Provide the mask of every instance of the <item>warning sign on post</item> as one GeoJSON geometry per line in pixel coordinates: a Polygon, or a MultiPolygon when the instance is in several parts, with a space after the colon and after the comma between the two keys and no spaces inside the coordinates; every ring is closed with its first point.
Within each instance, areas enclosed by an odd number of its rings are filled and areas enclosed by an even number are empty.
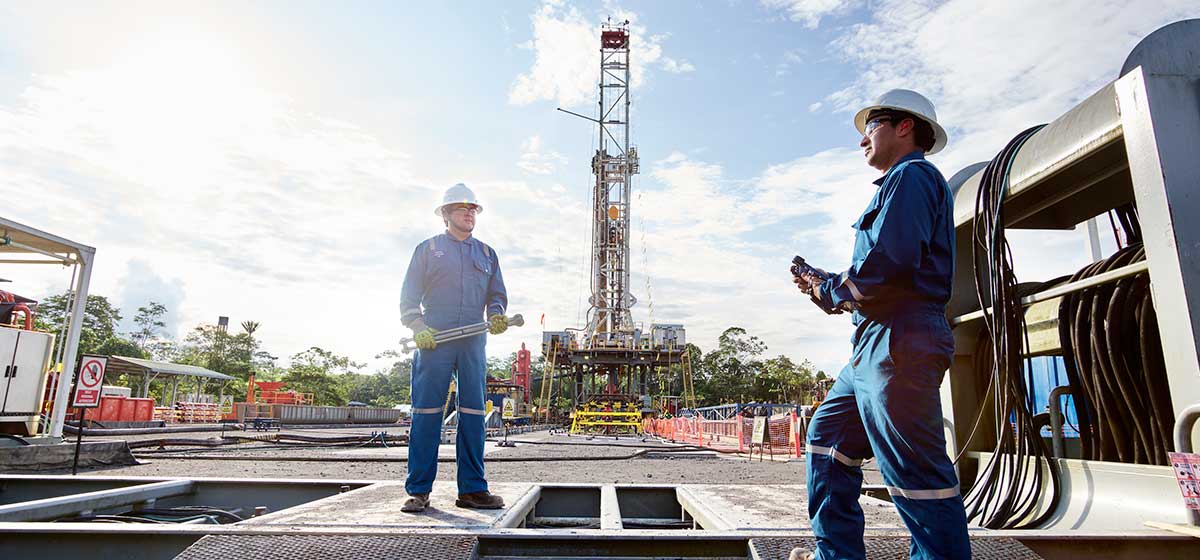
{"type": "Polygon", "coordinates": [[[85,355],[82,359],[73,400],[72,407],[79,408],[99,407],[107,358],[98,356],[89,356],[85,355]]]}
{"type": "Polygon", "coordinates": [[[223,395],[220,400],[220,409],[223,414],[229,414],[233,413],[234,407],[234,397],[231,395],[223,395]]]}
{"type": "Polygon", "coordinates": [[[770,443],[768,425],[768,418],[763,416],[758,416],[754,418],[754,422],[751,441],[752,444],[763,444],[770,443]]]}

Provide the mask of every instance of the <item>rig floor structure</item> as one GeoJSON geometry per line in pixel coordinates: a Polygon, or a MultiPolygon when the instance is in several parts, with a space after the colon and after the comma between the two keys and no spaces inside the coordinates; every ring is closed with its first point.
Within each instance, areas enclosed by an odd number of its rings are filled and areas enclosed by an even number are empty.
{"type": "MultiPolygon", "coordinates": [[[[513,559],[518,558],[663,558],[784,559],[794,546],[812,546],[813,536],[806,523],[803,485],[668,485],[496,483],[491,486],[510,506],[499,510],[469,510],[454,507],[455,483],[435,483],[430,510],[422,514],[402,514],[403,483],[398,481],[145,478],[2,475],[0,479],[0,558],[57,558],[83,554],[90,558],[154,559],[271,558],[513,559]],[[219,505],[223,510],[260,513],[232,524],[172,524],[53,522],[86,513],[95,516],[140,508],[186,507],[190,504],[219,505]]],[[[1194,558],[1200,549],[1200,538],[1149,528],[1139,531],[1088,533],[1073,531],[1004,531],[972,530],[972,551],[979,559],[1138,558],[1194,558]]],[[[890,502],[865,494],[860,499],[867,518],[866,540],[870,558],[907,558],[909,536],[890,502]]]]}

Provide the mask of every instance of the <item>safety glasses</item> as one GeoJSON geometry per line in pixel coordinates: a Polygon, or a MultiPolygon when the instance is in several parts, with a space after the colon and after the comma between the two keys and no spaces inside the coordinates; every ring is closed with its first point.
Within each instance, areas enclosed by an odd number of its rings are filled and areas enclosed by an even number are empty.
{"type": "Polygon", "coordinates": [[[893,121],[893,117],[884,116],[875,118],[867,122],[864,128],[864,135],[870,135],[885,123],[893,121]]]}

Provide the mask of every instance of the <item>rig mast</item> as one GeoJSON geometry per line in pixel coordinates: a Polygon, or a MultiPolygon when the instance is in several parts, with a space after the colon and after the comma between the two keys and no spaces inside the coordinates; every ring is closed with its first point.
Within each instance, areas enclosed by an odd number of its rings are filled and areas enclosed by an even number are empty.
{"type": "Polygon", "coordinates": [[[630,281],[630,201],[632,176],[639,172],[637,149],[630,144],[630,44],[627,26],[604,24],[601,36],[599,98],[599,127],[598,148],[591,161],[594,178],[591,283],[589,319],[585,332],[591,344],[607,347],[627,346],[632,340],[634,329],[630,309],[637,301],[629,291],[630,281]]]}
{"type": "MultiPolygon", "coordinates": [[[[658,413],[649,396],[655,383],[650,374],[680,363],[684,369],[683,392],[690,393],[690,367],[685,358],[684,326],[677,324],[653,324],[647,333],[632,319],[631,308],[638,302],[630,291],[630,241],[632,177],[639,172],[638,154],[630,139],[631,77],[629,22],[602,25],[600,37],[600,64],[598,118],[575,114],[599,125],[598,145],[590,163],[595,180],[592,193],[592,253],[588,321],[585,328],[543,332],[543,351],[547,365],[543,380],[542,403],[552,402],[554,379],[563,379],[576,409],[574,431],[611,431],[638,427],[642,415],[658,413]]],[[[669,387],[657,387],[657,392],[671,392],[669,387]]]]}

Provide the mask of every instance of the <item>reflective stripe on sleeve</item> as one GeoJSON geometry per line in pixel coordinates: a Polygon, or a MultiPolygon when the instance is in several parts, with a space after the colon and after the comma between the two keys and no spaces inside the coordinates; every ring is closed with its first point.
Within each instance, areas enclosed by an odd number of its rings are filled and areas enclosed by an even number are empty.
{"type": "Polygon", "coordinates": [[[864,460],[860,459],[854,459],[845,455],[833,448],[813,445],[809,445],[808,448],[809,453],[820,455],[827,455],[848,466],[855,467],[861,466],[864,460]]]}
{"type": "Polygon", "coordinates": [[[417,306],[408,308],[400,310],[402,315],[419,314],[421,313],[421,309],[418,305],[417,306]]]}
{"type": "Polygon", "coordinates": [[[952,498],[958,496],[960,492],[958,487],[927,490],[910,490],[891,486],[886,486],[890,495],[903,497],[915,500],[931,500],[952,498]]]}
{"type": "Polygon", "coordinates": [[[860,302],[870,299],[864,296],[851,279],[849,279],[847,275],[843,282],[847,287],[851,293],[855,300],[860,302]]]}
{"type": "Polygon", "coordinates": [[[483,410],[469,408],[460,406],[458,409],[461,413],[468,414],[478,415],[483,416],[487,413],[483,410]]]}
{"type": "Polygon", "coordinates": [[[416,408],[412,409],[412,414],[432,414],[437,413],[439,414],[443,412],[443,407],[432,407],[430,408],[416,408]]]}

